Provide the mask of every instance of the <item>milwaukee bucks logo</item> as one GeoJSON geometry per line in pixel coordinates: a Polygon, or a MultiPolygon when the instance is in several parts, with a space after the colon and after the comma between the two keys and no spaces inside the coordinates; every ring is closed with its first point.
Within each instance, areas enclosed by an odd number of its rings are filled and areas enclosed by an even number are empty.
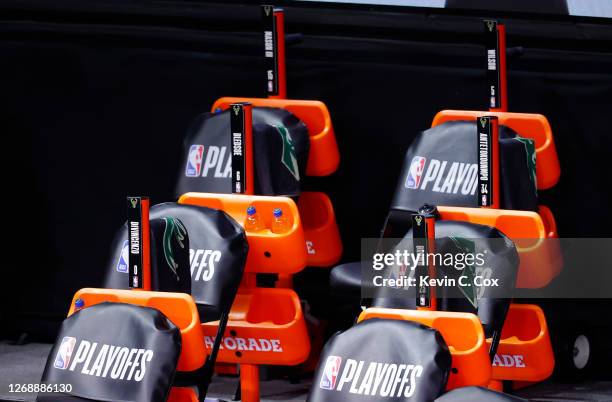
{"type": "Polygon", "coordinates": [[[235,115],[238,116],[241,110],[241,106],[239,105],[233,105],[232,108],[235,115]]]}
{"type": "Polygon", "coordinates": [[[138,203],[138,198],[130,198],[129,201],[132,207],[132,208],[136,208],[138,203]]]}
{"type": "Polygon", "coordinates": [[[480,123],[483,129],[486,127],[487,123],[487,118],[483,117],[481,118],[480,119],[480,123]]]}
{"type": "Polygon", "coordinates": [[[489,31],[492,32],[494,31],[496,23],[497,22],[488,20],[487,22],[486,20],[486,26],[489,31]]]}
{"type": "MultiPolygon", "coordinates": [[[[462,285],[460,280],[457,284],[460,291],[474,308],[478,307],[478,290],[474,285],[474,278],[476,274],[474,264],[466,264],[462,271],[462,273],[466,279],[467,285],[462,285]]],[[[474,241],[459,237],[450,236],[449,238],[461,253],[465,255],[475,255],[475,243],[474,241]]]]}
{"type": "Polygon", "coordinates": [[[273,7],[270,5],[264,5],[263,7],[264,13],[265,11],[266,16],[270,16],[270,14],[272,11],[273,7]]]}
{"type": "Polygon", "coordinates": [[[421,224],[423,219],[422,216],[418,215],[416,215],[414,219],[417,225],[420,226],[421,224]]]}
{"type": "Polygon", "coordinates": [[[165,225],[163,240],[163,253],[167,264],[176,277],[177,281],[180,279],[178,273],[178,264],[176,261],[174,253],[174,245],[176,244],[183,249],[186,247],[184,241],[187,234],[187,230],[179,219],[168,217],[164,217],[165,225]]]}
{"type": "Polygon", "coordinates": [[[525,153],[526,157],[527,165],[529,171],[532,184],[532,189],[537,195],[537,186],[536,163],[536,157],[535,142],[531,139],[526,138],[517,136],[514,139],[522,143],[525,149],[525,153]]]}
{"type": "Polygon", "coordinates": [[[281,162],[289,171],[293,175],[296,180],[300,180],[299,168],[294,145],[290,134],[286,127],[278,125],[280,126],[275,126],[281,138],[282,142],[282,149],[281,162]]]}

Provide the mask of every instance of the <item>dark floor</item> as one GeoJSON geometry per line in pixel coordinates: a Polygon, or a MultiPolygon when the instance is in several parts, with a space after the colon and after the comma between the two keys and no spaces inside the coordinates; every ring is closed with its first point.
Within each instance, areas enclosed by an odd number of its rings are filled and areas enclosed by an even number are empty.
{"type": "MultiPolygon", "coordinates": [[[[8,384],[39,383],[44,365],[51,345],[31,343],[21,346],[0,342],[0,401],[34,401],[35,394],[10,394],[8,384]]],[[[612,402],[612,382],[584,382],[577,384],[560,384],[549,382],[521,390],[520,395],[532,401],[539,401],[543,402],[556,401],[571,402],[575,401],[602,402],[612,402]]],[[[262,401],[267,402],[277,401],[290,402],[305,401],[310,385],[308,381],[297,384],[290,384],[285,381],[276,380],[274,381],[263,381],[261,385],[262,401]]],[[[217,377],[211,386],[209,393],[210,398],[231,400],[237,385],[237,378],[217,377]]]]}

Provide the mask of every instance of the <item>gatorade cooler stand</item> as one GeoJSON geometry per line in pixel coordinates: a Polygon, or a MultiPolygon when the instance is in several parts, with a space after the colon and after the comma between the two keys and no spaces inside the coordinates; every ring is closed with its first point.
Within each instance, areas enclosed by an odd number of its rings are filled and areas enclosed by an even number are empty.
{"type": "MultiPolygon", "coordinates": [[[[538,212],[500,209],[500,189],[499,124],[503,124],[535,142],[537,187],[545,190],[557,184],[560,173],[559,164],[549,123],[543,115],[507,113],[505,57],[505,33],[503,25],[490,21],[485,21],[488,55],[495,51],[495,64],[489,60],[490,72],[490,111],[468,111],[446,110],[435,115],[432,127],[453,120],[475,120],[478,131],[477,150],[479,159],[478,204],[473,208],[438,206],[439,219],[470,222],[495,227],[515,242],[520,258],[517,280],[517,288],[539,288],[547,285],[561,271],[562,263],[554,217],[548,207],[540,206],[538,212]],[[481,175],[482,166],[488,166],[487,174],[481,175]]],[[[483,329],[477,315],[466,313],[435,311],[435,295],[428,295],[427,299],[433,301],[427,306],[412,310],[380,308],[368,308],[359,316],[359,321],[374,318],[400,319],[419,322],[439,330],[451,350],[453,364],[447,389],[473,385],[501,389],[504,382],[511,381],[520,385],[544,380],[552,374],[554,367],[554,357],[544,313],[539,306],[527,304],[511,304],[501,332],[486,340],[483,329]]]]}
{"type": "MultiPolygon", "coordinates": [[[[489,111],[442,110],[434,118],[432,127],[455,120],[480,120],[482,116],[494,116],[499,124],[507,126],[521,135],[535,141],[537,189],[544,190],[556,186],[560,176],[560,167],[551,127],[545,116],[539,114],[517,113],[508,112],[505,26],[498,21],[484,21],[487,61],[487,97],[489,101],[489,111]]],[[[560,273],[563,262],[559,246],[554,239],[558,237],[555,219],[550,209],[540,204],[537,214],[528,213],[529,218],[522,213],[517,216],[516,211],[498,211],[483,209],[467,213],[458,209],[451,211],[440,208],[442,215],[449,219],[477,221],[497,227],[515,241],[521,260],[517,288],[542,288],[560,273]]],[[[508,315],[493,370],[493,379],[526,382],[542,381],[552,373],[554,365],[544,314],[540,308],[533,305],[513,304],[508,315]],[[528,365],[509,361],[508,356],[528,356],[527,351],[531,357],[528,365]]]]}
{"type": "MultiPolygon", "coordinates": [[[[237,104],[248,104],[252,107],[283,109],[293,114],[307,126],[310,146],[306,169],[306,176],[328,176],[337,170],[340,157],[329,111],[324,103],[319,101],[287,99],[286,70],[286,41],[284,17],[284,10],[268,5],[263,5],[262,12],[264,48],[263,53],[266,64],[266,88],[267,98],[223,97],[215,101],[210,111],[226,110],[237,104]]],[[[343,249],[332,203],[329,197],[324,192],[302,191],[297,202],[307,252],[305,266],[329,268],[340,260],[343,249]]],[[[313,341],[313,354],[307,363],[308,367],[313,366],[317,359],[316,352],[323,344],[322,329],[311,328],[315,333],[313,341]]],[[[293,284],[291,272],[278,272],[276,287],[292,288],[293,284]]],[[[243,194],[253,194],[252,190],[243,194]]]]}
{"type": "MultiPolygon", "coordinates": [[[[312,347],[299,297],[290,287],[264,288],[257,287],[257,274],[276,274],[281,278],[289,278],[309,265],[326,265],[337,260],[341,252],[341,245],[331,203],[325,194],[319,193],[302,193],[297,205],[291,198],[278,196],[254,196],[252,136],[252,102],[228,103],[231,110],[231,133],[241,133],[242,147],[232,158],[232,184],[235,194],[187,193],[179,197],[179,203],[212,208],[224,211],[240,224],[244,224],[248,206],[254,206],[262,219],[266,229],[254,232],[246,231],[249,248],[244,276],[229,315],[228,324],[221,342],[217,361],[221,363],[240,364],[241,399],[246,402],[259,402],[259,365],[279,365],[292,366],[306,361],[312,347]],[[288,221],[288,230],[282,233],[273,233],[271,229],[273,216],[272,211],[279,207],[288,221]],[[309,219],[308,224],[303,223],[302,219],[309,219]]],[[[203,323],[204,345],[212,353],[214,335],[220,331],[220,322],[203,323]]],[[[319,158],[324,158],[326,153],[318,153],[311,148],[310,156],[316,165],[319,158]]],[[[325,119],[329,124],[329,114],[325,119]]]]}
{"type": "MultiPolygon", "coordinates": [[[[325,104],[319,101],[286,99],[287,94],[286,83],[284,11],[265,4],[262,8],[262,14],[264,25],[264,55],[267,65],[266,73],[268,98],[223,97],[217,100],[212,107],[212,111],[229,109],[232,104],[248,103],[253,107],[279,108],[289,111],[307,125],[309,136],[310,148],[306,171],[308,176],[326,176],[335,172],[339,164],[339,154],[329,112],[325,104]]],[[[328,196],[320,192],[305,192],[301,193],[298,202],[307,248],[307,266],[328,267],[338,262],[342,253],[342,247],[332,204],[328,196]]],[[[290,286],[290,279],[280,282],[290,286]]]]}
{"type": "MultiPolygon", "coordinates": [[[[246,402],[259,402],[259,365],[295,365],[305,361],[310,353],[310,341],[299,297],[291,288],[257,288],[255,275],[259,273],[293,274],[300,271],[307,265],[308,259],[303,228],[297,206],[291,198],[241,195],[227,195],[200,193],[187,193],[180,198],[179,203],[214,208],[225,211],[238,222],[245,222],[247,209],[251,204],[263,213],[265,227],[270,227],[273,208],[281,208],[289,223],[289,229],[284,233],[273,233],[268,229],[256,232],[246,232],[249,245],[249,252],[243,280],[231,310],[218,357],[218,362],[240,364],[241,399],[246,402]]],[[[218,322],[202,324],[206,350],[212,350],[212,340],[218,329],[218,322]]]]}

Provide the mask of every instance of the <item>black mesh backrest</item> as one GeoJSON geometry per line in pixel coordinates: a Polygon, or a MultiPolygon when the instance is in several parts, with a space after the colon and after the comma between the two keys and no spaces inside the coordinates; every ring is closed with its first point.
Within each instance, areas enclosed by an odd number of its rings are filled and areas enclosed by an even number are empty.
{"type": "MultiPolygon", "coordinates": [[[[475,252],[482,252],[485,256],[486,266],[491,268],[491,278],[497,278],[502,286],[498,287],[483,287],[482,293],[475,306],[456,289],[438,288],[438,298],[437,309],[443,311],[452,311],[471,312],[477,314],[483,324],[486,336],[491,336],[496,331],[501,331],[510,305],[512,291],[515,286],[519,263],[519,258],[514,244],[501,232],[495,228],[489,226],[457,221],[437,221],[435,225],[436,245],[436,251],[442,254],[464,252],[457,245],[457,239],[464,239],[474,243],[475,252]],[[445,290],[447,294],[442,293],[441,289],[445,290]]],[[[377,307],[416,309],[416,298],[408,296],[409,292],[398,294],[395,290],[386,288],[379,288],[378,297],[374,299],[372,305],[377,307]]],[[[412,231],[411,229],[397,247],[402,250],[412,250],[412,231]]],[[[440,267],[436,267],[439,277],[456,275],[456,272],[446,272],[440,267]]]]}
{"type": "Polygon", "coordinates": [[[181,349],[181,337],[179,329],[158,310],[150,308],[120,303],[102,303],[80,310],[64,320],[57,339],[49,355],[41,382],[48,384],[70,384],[71,390],[63,395],[53,394],[39,394],[37,402],[45,402],[108,401],[106,402],[141,401],[159,402],[166,401],[176,369],[181,349]]]}
{"type": "MultiPolygon", "coordinates": [[[[256,195],[276,195],[297,196],[300,192],[300,182],[305,175],[309,149],[309,141],[308,130],[304,123],[291,113],[283,109],[253,107],[253,143],[256,195]]],[[[230,111],[217,113],[203,113],[194,121],[184,141],[184,151],[175,193],[179,196],[187,192],[202,192],[231,193],[230,111]]]]}
{"type": "MultiPolygon", "coordinates": [[[[186,289],[195,299],[202,322],[218,320],[223,312],[229,311],[242,277],[248,251],[248,244],[242,227],[223,211],[208,208],[172,203],[163,203],[151,207],[150,214],[151,221],[167,218],[178,218],[183,224],[189,236],[189,265],[191,273],[191,290],[186,289]]],[[[124,225],[116,235],[111,248],[111,256],[107,269],[105,288],[129,288],[127,271],[120,269],[127,239],[127,229],[124,225]]],[[[165,266],[165,258],[158,253],[158,264],[165,266]]],[[[151,236],[153,253],[153,242],[158,243],[159,237],[151,236]]]]}
{"type": "MultiPolygon", "coordinates": [[[[452,206],[474,207],[478,205],[476,186],[477,176],[477,130],[475,121],[452,121],[431,128],[420,133],[412,143],[406,153],[401,173],[391,205],[391,210],[416,211],[424,204],[452,206]]],[[[519,137],[516,132],[505,126],[500,126],[500,196],[501,208],[508,209],[537,211],[538,206],[535,171],[535,148],[532,140],[519,137]]]]}
{"type": "Polygon", "coordinates": [[[451,366],[451,355],[441,335],[434,329],[409,321],[370,319],[362,322],[341,333],[335,335],[327,343],[322,354],[307,401],[312,402],[343,402],[347,401],[390,402],[406,401],[415,402],[429,402],[442,393],[445,388],[451,366]]]}

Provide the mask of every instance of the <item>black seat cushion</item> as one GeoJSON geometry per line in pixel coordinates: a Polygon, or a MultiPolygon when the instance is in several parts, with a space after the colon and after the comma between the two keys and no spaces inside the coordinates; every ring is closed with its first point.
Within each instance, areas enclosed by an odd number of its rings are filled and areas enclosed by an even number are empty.
{"type": "Polygon", "coordinates": [[[351,296],[358,297],[361,295],[362,279],[362,271],[361,262],[351,262],[339,265],[333,268],[330,274],[330,285],[334,291],[351,296]]]}

